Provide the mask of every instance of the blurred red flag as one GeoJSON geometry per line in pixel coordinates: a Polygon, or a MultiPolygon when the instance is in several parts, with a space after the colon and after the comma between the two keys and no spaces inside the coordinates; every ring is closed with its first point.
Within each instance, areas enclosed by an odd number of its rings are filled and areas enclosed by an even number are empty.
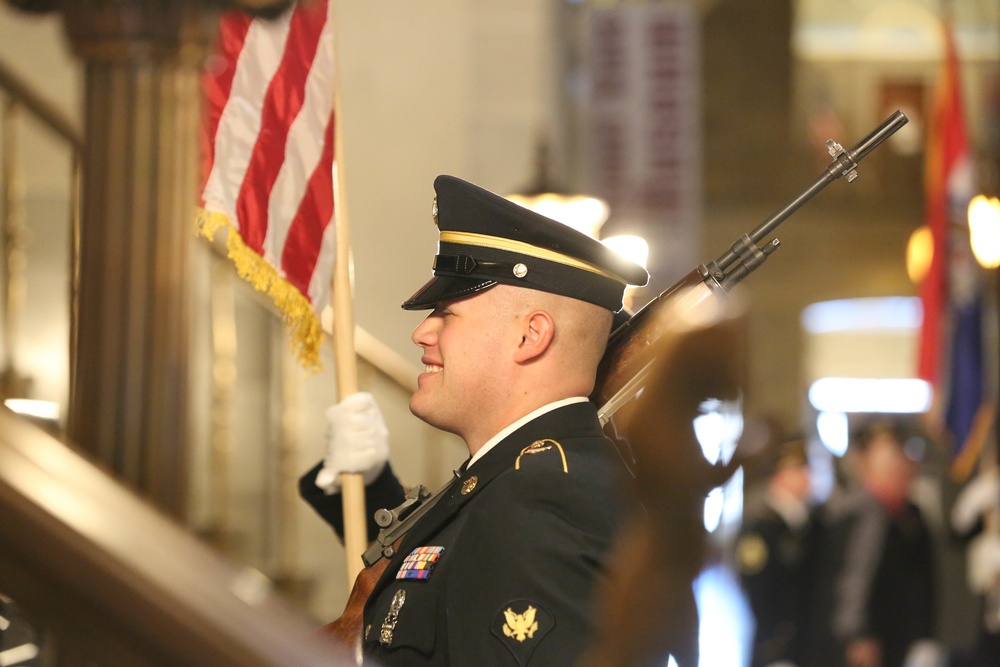
{"type": "Polygon", "coordinates": [[[958,58],[951,26],[946,21],[943,25],[944,55],[931,113],[926,151],[925,193],[927,223],[933,239],[933,257],[920,291],[923,308],[923,322],[920,339],[918,375],[934,387],[935,412],[942,417],[956,456],[961,450],[978,451],[978,447],[966,447],[970,440],[983,437],[982,417],[977,417],[983,406],[982,287],[978,268],[971,254],[967,223],[967,209],[974,192],[974,175],[967,141],[958,58]]]}
{"type": "Polygon", "coordinates": [[[328,305],[335,246],[333,175],[334,149],[334,57],[333,32],[326,0],[298,3],[276,19],[255,18],[235,9],[222,14],[217,45],[207,61],[202,82],[206,105],[202,134],[204,179],[200,197],[199,230],[210,240],[222,226],[228,229],[227,248],[239,274],[261,291],[271,296],[286,318],[299,359],[307,366],[318,367],[321,339],[320,312],[328,305]]]}
{"type": "Polygon", "coordinates": [[[926,219],[933,238],[933,255],[929,270],[921,285],[920,295],[924,312],[919,351],[918,376],[936,387],[940,386],[942,368],[943,328],[947,303],[950,221],[953,214],[960,214],[959,206],[965,207],[971,197],[971,174],[961,94],[957,54],[950,24],[943,25],[944,57],[935,92],[929,123],[929,131],[926,148],[925,179],[926,219]]]}

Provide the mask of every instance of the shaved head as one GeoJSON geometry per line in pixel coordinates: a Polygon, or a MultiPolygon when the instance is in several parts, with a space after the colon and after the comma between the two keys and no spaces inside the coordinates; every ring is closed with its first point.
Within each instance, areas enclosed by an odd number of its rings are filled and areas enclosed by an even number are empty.
{"type": "Polygon", "coordinates": [[[553,363],[565,373],[575,386],[587,385],[586,389],[576,395],[589,395],[592,390],[597,368],[605,350],[611,330],[613,314],[606,308],[577,299],[542,291],[501,285],[490,289],[497,292],[498,314],[506,323],[514,318],[527,316],[534,311],[546,311],[556,324],[552,344],[546,353],[548,363],[553,363]]]}

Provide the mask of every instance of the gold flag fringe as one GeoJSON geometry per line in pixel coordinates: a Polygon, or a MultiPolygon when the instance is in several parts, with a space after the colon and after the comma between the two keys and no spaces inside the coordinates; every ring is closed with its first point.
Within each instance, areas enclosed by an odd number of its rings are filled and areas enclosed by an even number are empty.
{"type": "Polygon", "coordinates": [[[308,370],[316,372],[322,369],[320,352],[323,335],[321,325],[312,306],[303,294],[278,274],[275,268],[254,251],[247,247],[227,216],[221,213],[208,211],[198,206],[196,219],[197,233],[212,242],[219,229],[226,227],[228,232],[226,243],[228,256],[232,261],[238,274],[260,292],[269,295],[282,314],[285,325],[292,339],[293,352],[300,363],[308,370]]]}

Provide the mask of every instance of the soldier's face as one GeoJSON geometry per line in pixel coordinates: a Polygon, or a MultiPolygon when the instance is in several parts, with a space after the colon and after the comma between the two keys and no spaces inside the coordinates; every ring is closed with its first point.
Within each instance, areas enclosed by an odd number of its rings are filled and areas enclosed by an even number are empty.
{"type": "Polygon", "coordinates": [[[505,314],[502,286],[497,286],[468,298],[440,303],[413,332],[412,341],[423,349],[421,361],[425,368],[418,378],[418,389],[410,400],[411,412],[431,425],[463,437],[470,446],[475,438],[493,428],[490,421],[497,413],[505,394],[505,371],[509,358],[509,344],[515,337],[510,320],[505,314]]]}

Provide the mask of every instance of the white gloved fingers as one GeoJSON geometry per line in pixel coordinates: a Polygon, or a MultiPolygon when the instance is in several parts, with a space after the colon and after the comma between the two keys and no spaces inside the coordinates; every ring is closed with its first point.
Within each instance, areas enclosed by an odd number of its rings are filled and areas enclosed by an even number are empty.
{"type": "Polygon", "coordinates": [[[967,576],[970,589],[976,593],[985,593],[994,589],[1000,579],[1000,535],[985,533],[976,537],[970,542],[967,554],[967,576]]]}
{"type": "Polygon", "coordinates": [[[971,530],[979,518],[988,509],[1000,509],[1000,477],[994,470],[979,475],[966,485],[960,492],[953,506],[951,514],[951,521],[954,529],[963,533],[971,530]]]}
{"type": "Polygon", "coordinates": [[[382,472],[389,455],[388,431],[377,403],[370,393],[360,392],[349,396],[326,410],[328,425],[324,432],[326,449],[323,466],[315,482],[328,493],[335,493],[340,489],[339,474],[346,472],[363,474],[366,485],[370,483],[382,472]]]}
{"type": "Polygon", "coordinates": [[[330,438],[349,439],[360,437],[388,439],[388,431],[377,403],[372,395],[366,392],[359,392],[345,398],[339,403],[329,407],[326,411],[329,426],[330,438]]]}

